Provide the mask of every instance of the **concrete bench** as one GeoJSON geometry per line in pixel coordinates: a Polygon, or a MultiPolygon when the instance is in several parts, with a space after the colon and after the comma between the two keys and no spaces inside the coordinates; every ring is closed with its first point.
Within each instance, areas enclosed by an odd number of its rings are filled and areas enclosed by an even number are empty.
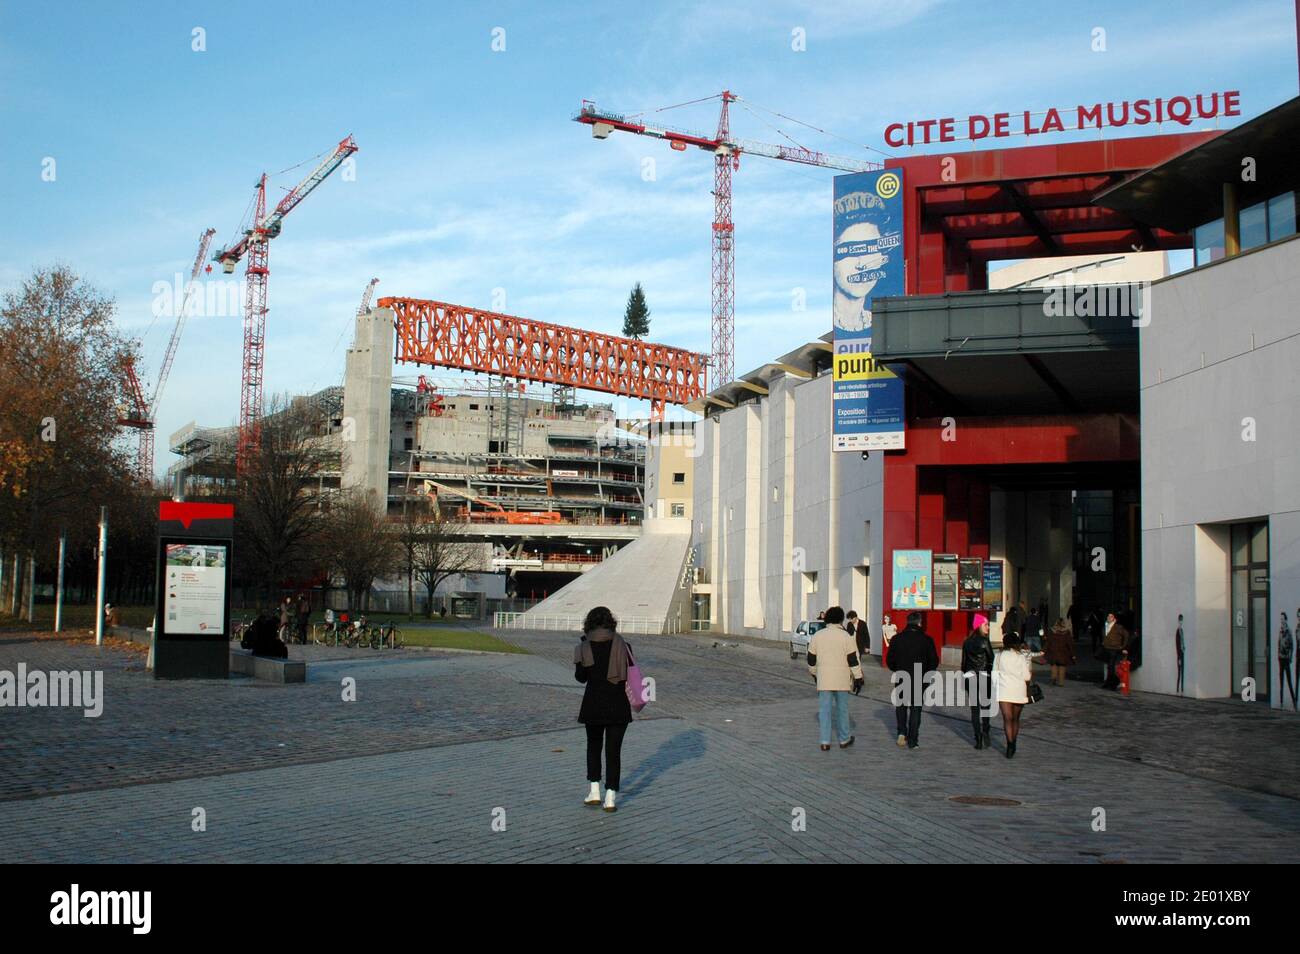
{"type": "Polygon", "coordinates": [[[230,672],[251,676],[257,679],[281,684],[296,683],[305,683],[306,663],[302,660],[284,659],[260,656],[255,656],[251,651],[240,648],[231,648],[230,653],[230,672]]]}

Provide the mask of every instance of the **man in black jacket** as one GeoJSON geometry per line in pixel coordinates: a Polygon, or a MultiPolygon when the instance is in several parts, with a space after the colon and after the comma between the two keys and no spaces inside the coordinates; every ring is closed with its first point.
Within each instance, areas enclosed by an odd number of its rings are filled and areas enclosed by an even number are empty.
{"type": "Polygon", "coordinates": [[[864,619],[859,619],[855,611],[851,610],[847,614],[845,626],[854,637],[859,660],[864,660],[870,651],[870,638],[869,631],[864,619]]]}
{"type": "Polygon", "coordinates": [[[973,621],[974,628],[963,644],[961,667],[966,679],[966,687],[974,736],[974,746],[977,750],[992,749],[990,734],[991,686],[993,663],[993,649],[989,636],[990,625],[987,617],[982,614],[976,614],[973,621]]]}
{"type": "Polygon", "coordinates": [[[895,637],[890,645],[888,662],[895,685],[893,693],[895,704],[899,747],[917,748],[919,744],[919,726],[921,717],[925,675],[938,669],[938,655],[934,643],[922,628],[923,614],[914,610],[908,614],[906,628],[895,637]]]}

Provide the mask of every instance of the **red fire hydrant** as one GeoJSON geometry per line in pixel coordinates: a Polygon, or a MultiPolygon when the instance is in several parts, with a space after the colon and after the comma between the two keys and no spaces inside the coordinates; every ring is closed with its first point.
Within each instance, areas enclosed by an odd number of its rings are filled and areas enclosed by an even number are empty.
{"type": "Polygon", "coordinates": [[[1126,696],[1130,695],[1130,683],[1131,663],[1127,651],[1125,651],[1116,666],[1116,671],[1119,681],[1119,688],[1122,694],[1126,696]]]}

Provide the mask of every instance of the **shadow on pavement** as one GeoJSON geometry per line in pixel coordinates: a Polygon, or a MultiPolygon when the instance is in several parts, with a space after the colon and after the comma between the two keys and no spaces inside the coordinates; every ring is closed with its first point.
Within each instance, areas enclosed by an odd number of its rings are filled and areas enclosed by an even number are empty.
{"type": "Polygon", "coordinates": [[[640,762],[637,766],[622,782],[620,794],[623,798],[634,797],[643,791],[651,788],[657,779],[668,770],[703,755],[706,750],[705,735],[696,728],[676,734],[663,743],[655,752],[640,762]]]}

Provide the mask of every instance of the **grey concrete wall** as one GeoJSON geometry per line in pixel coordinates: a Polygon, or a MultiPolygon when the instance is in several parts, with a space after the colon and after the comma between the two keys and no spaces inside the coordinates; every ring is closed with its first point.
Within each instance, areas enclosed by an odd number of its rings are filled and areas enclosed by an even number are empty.
{"type": "Polygon", "coordinates": [[[867,616],[878,644],[882,580],[867,573],[868,563],[881,564],[883,459],[877,454],[864,463],[858,454],[834,454],[831,450],[830,376],[809,380],[787,375],[774,378],[765,397],[701,422],[696,431],[698,445],[692,529],[699,564],[710,571],[713,619],[717,631],[778,639],[785,637],[799,620],[837,603],[867,616]],[[806,593],[808,574],[816,574],[817,592],[806,593]]]}
{"type": "Polygon", "coordinates": [[[373,492],[379,501],[386,501],[391,442],[391,392],[394,336],[393,327],[394,315],[391,309],[377,308],[356,318],[353,346],[346,352],[344,390],[344,424],[342,434],[342,467],[341,486],[345,489],[357,488],[373,492]]]}
{"type": "MultiPolygon", "coordinates": [[[[1172,692],[1175,667],[1173,633],[1179,611],[1183,613],[1188,656],[1187,693],[1211,697],[1229,695],[1231,648],[1228,625],[1228,575],[1226,523],[1265,518],[1270,519],[1270,631],[1275,640],[1279,612],[1300,607],[1300,444],[1294,422],[1300,402],[1300,334],[1296,319],[1300,288],[1300,239],[1292,239],[1165,279],[1152,287],[1150,322],[1141,332],[1142,497],[1144,666],[1134,674],[1134,688],[1172,692]]],[[[1278,700],[1276,670],[1272,679],[1274,706],[1278,700]]]]}

